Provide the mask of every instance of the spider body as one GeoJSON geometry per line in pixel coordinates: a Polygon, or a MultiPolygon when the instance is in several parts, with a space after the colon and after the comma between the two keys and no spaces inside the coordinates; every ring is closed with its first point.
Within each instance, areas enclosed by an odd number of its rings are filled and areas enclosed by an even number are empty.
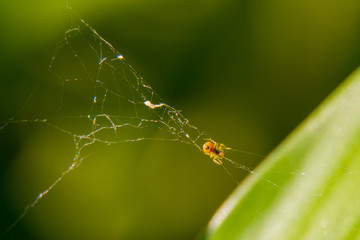
{"type": "Polygon", "coordinates": [[[222,165],[222,160],[224,157],[224,151],[227,149],[224,144],[219,144],[212,140],[210,140],[204,144],[203,147],[203,151],[205,154],[210,156],[216,164],[221,165],[222,165]]]}

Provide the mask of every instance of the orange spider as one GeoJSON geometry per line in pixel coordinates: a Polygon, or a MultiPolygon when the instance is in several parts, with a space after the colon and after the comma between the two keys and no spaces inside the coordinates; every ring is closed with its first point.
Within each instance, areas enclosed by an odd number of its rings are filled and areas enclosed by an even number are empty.
{"type": "Polygon", "coordinates": [[[205,154],[210,156],[216,164],[221,165],[222,165],[222,160],[224,157],[224,151],[228,149],[225,145],[221,143],[222,144],[217,143],[214,141],[210,139],[206,139],[206,140],[210,140],[204,144],[203,147],[203,151],[205,154]]]}

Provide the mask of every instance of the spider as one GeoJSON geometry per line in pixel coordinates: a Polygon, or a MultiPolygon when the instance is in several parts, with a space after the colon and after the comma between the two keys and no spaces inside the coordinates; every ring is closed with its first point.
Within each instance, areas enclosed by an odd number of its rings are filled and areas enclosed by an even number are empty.
{"type": "Polygon", "coordinates": [[[210,156],[216,164],[220,165],[224,164],[222,162],[222,160],[224,157],[224,151],[228,149],[224,144],[220,143],[220,144],[210,139],[205,139],[209,141],[207,142],[203,145],[203,151],[205,154],[210,156]]]}

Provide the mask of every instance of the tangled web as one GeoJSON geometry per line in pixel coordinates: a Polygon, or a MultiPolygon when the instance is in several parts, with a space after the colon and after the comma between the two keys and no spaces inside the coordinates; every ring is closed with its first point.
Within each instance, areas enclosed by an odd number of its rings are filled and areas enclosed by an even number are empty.
{"type": "MultiPolygon", "coordinates": [[[[148,140],[175,141],[190,145],[201,151],[205,139],[211,139],[209,135],[190,123],[188,119],[178,110],[165,103],[124,58],[122,54],[103,38],[68,5],[67,9],[70,21],[69,26],[65,32],[64,37],[59,43],[48,67],[60,86],[59,99],[56,106],[41,110],[23,118],[21,114],[32,101],[37,102],[35,94],[31,94],[23,107],[0,127],[1,130],[12,124],[33,123],[49,127],[72,137],[75,150],[71,164],[53,183],[41,192],[37,196],[24,210],[3,235],[13,228],[23,217],[69,173],[81,165],[84,160],[92,154],[87,150],[95,144],[102,144],[107,145],[148,140]],[[161,138],[154,137],[154,133],[159,131],[163,133],[161,138]]],[[[237,168],[241,168],[249,173],[254,173],[251,169],[227,158],[223,158],[237,168]]],[[[237,182],[230,172],[222,165],[232,178],[237,182]]],[[[263,179],[274,186],[278,186],[269,180],[263,179]]]]}

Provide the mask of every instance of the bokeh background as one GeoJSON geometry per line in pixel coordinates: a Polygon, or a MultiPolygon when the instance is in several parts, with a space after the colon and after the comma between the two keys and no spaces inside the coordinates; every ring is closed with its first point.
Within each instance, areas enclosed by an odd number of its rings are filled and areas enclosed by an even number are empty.
{"type": "MultiPolygon", "coordinates": [[[[225,0],[190,1],[186,0],[121,0],[86,1],[74,0],[69,2],[77,12],[124,55],[129,62],[168,104],[178,109],[196,126],[210,134],[215,139],[235,148],[266,155],[273,149],[333,90],[360,64],[360,2],[356,0],[305,0],[299,1],[275,0],[271,1],[225,0]]],[[[70,174],[6,235],[5,239],[200,239],[204,229],[216,210],[236,186],[227,173],[194,148],[174,142],[154,142],[149,141],[95,149],[96,153],[70,174]]],[[[2,1],[0,8],[1,37],[0,42],[0,127],[24,104],[38,82],[50,81],[48,66],[62,32],[64,1],[2,1]]],[[[6,126],[0,129],[1,152],[0,171],[0,232],[4,231],[36,196],[53,182],[71,163],[73,152],[73,142],[59,132],[29,123],[6,126]]],[[[239,154],[231,157],[251,168],[255,167],[262,159],[239,154]]],[[[233,168],[230,173],[239,181],[246,176],[246,172],[233,168]]],[[[29,118],[35,109],[20,110],[29,118]]]]}

